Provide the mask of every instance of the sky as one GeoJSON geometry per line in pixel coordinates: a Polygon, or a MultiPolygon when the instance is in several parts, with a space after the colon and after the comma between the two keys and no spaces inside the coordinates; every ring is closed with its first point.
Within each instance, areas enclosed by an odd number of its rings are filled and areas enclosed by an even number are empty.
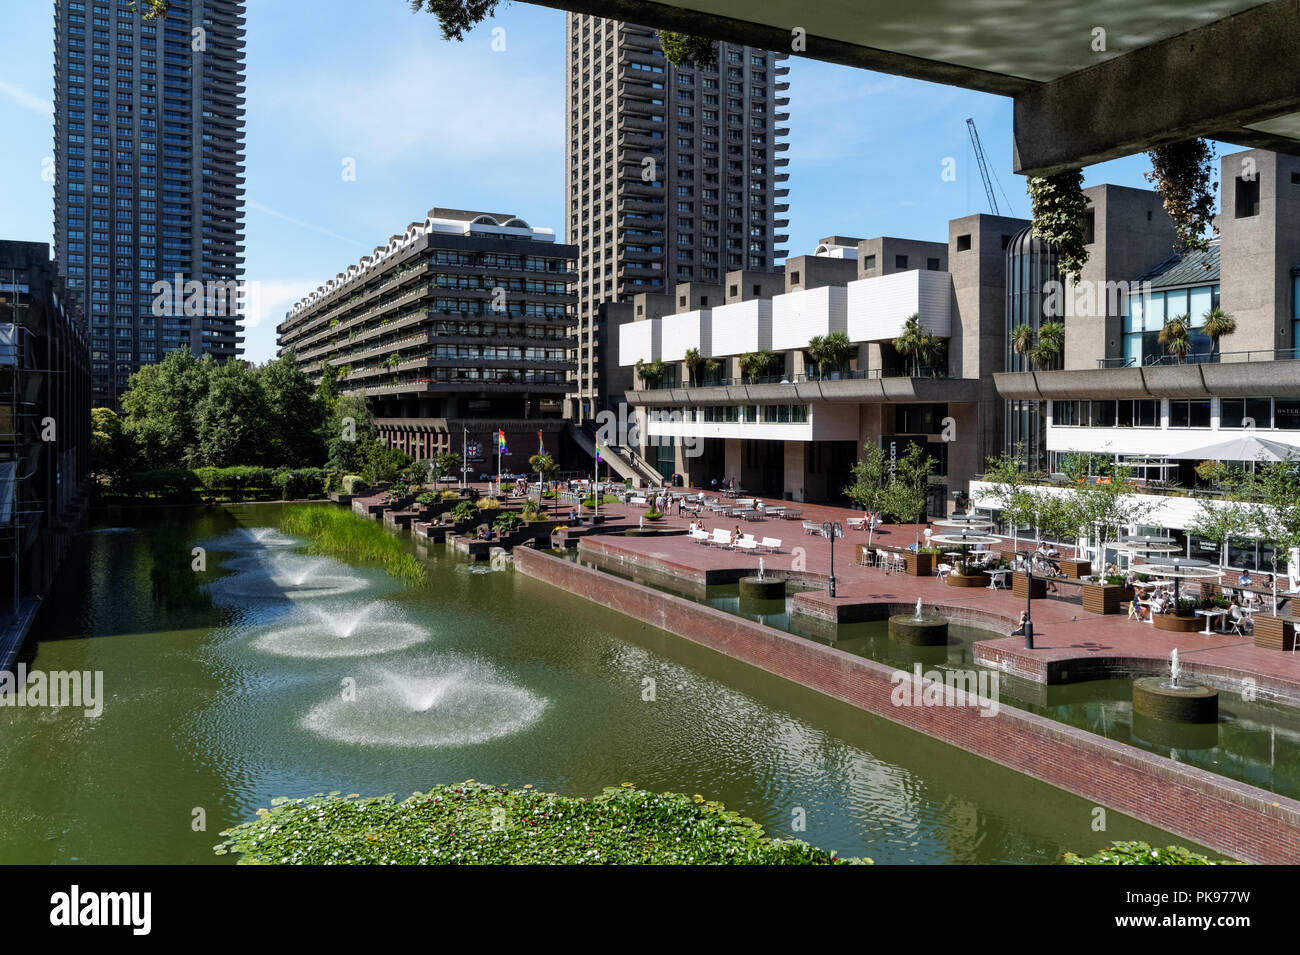
{"type": "MultiPolygon", "coordinates": [[[[246,280],[257,283],[257,312],[247,318],[245,357],[259,363],[275,356],[275,326],[294,302],[438,206],[518,214],[531,224],[564,233],[564,14],[521,2],[508,3],[459,43],[443,41],[434,16],[412,12],[405,0],[249,0],[247,29],[246,280]]],[[[789,253],[810,253],[824,235],[890,236],[946,241],[948,219],[989,210],[964,121],[973,117],[999,188],[996,197],[1003,214],[1030,215],[1023,179],[1012,170],[1012,105],[1009,99],[791,56],[789,77],[789,253]]],[[[7,3],[5,54],[0,60],[0,238],[52,242],[53,185],[41,176],[53,147],[53,2],[7,3]]],[[[1085,186],[1105,182],[1145,188],[1149,163],[1140,154],[1085,169],[1085,186]]]]}

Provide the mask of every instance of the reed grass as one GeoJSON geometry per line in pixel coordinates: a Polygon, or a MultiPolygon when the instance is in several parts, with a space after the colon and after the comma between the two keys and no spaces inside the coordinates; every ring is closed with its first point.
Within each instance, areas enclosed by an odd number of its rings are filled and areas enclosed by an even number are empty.
{"type": "Polygon", "coordinates": [[[282,530],[290,534],[308,538],[308,553],[345,557],[381,565],[389,575],[412,586],[427,585],[427,573],[421,561],[405,550],[400,541],[391,535],[375,522],[352,513],[329,507],[297,506],[286,509],[282,523],[282,530]]]}

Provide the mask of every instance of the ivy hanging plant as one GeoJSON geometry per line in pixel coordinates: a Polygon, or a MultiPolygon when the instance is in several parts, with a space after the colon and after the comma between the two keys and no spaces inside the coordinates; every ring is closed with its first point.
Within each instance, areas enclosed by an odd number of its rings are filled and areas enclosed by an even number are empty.
{"type": "Polygon", "coordinates": [[[1147,153],[1153,169],[1144,176],[1161,194],[1165,209],[1175,226],[1178,248],[1200,251],[1209,249],[1209,239],[1204,234],[1211,225],[1214,208],[1214,193],[1218,185],[1217,181],[1212,182],[1214,151],[1207,140],[1198,138],[1156,147],[1147,153]]]}
{"type": "Polygon", "coordinates": [[[660,30],[659,36],[660,44],[666,60],[674,67],[680,67],[683,63],[692,62],[698,66],[703,67],[716,65],[717,55],[714,42],[709,38],[691,34],[660,30]]]}
{"type": "Polygon", "coordinates": [[[1043,177],[1027,177],[1027,187],[1033,210],[1033,235],[1056,248],[1062,273],[1079,282],[1083,265],[1088,261],[1085,230],[1085,215],[1089,207],[1089,201],[1083,193],[1083,173],[1079,168],[1043,177]]]}

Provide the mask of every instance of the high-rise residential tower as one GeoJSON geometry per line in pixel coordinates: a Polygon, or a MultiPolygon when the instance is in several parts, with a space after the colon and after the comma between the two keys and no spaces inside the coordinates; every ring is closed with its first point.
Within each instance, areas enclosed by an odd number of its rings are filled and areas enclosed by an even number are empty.
{"type": "Polygon", "coordinates": [[[718,42],[716,65],[685,64],[676,69],[665,61],[656,30],[615,20],[571,13],[567,14],[566,158],[567,240],[579,247],[579,339],[568,412],[582,421],[616,405],[631,382],[627,369],[601,367],[602,345],[618,341],[609,303],[630,303],[637,293],[672,293],[681,282],[720,287],[728,272],[739,270],[771,271],[784,257],[786,197],[785,149],[786,55],[718,42]]]}
{"type": "Polygon", "coordinates": [[[244,1],[240,0],[170,0],[166,16],[146,21],[129,0],[55,0],[55,240],[57,264],[91,345],[94,405],[116,405],[131,372],[179,347],[223,359],[240,354],[238,285],[242,277],[244,1]]]}

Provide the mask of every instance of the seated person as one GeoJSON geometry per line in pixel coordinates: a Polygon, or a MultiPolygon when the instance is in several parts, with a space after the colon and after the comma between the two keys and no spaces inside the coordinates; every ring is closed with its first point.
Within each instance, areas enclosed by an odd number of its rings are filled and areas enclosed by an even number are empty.
{"type": "Polygon", "coordinates": [[[1244,570],[1238,577],[1238,584],[1242,586],[1252,586],[1253,580],[1248,570],[1244,570]]]}
{"type": "Polygon", "coordinates": [[[1172,601],[1165,593],[1157,591],[1150,603],[1150,609],[1152,614],[1158,613],[1163,614],[1170,611],[1172,601]]]}
{"type": "Polygon", "coordinates": [[[1140,603],[1139,599],[1136,595],[1131,599],[1128,610],[1128,615],[1129,619],[1135,619],[1141,622],[1145,622],[1149,617],[1149,613],[1147,613],[1147,608],[1140,603]]]}
{"type": "Polygon", "coordinates": [[[571,508],[569,515],[569,520],[575,524],[578,522],[579,516],[576,508],[571,508]]]}

